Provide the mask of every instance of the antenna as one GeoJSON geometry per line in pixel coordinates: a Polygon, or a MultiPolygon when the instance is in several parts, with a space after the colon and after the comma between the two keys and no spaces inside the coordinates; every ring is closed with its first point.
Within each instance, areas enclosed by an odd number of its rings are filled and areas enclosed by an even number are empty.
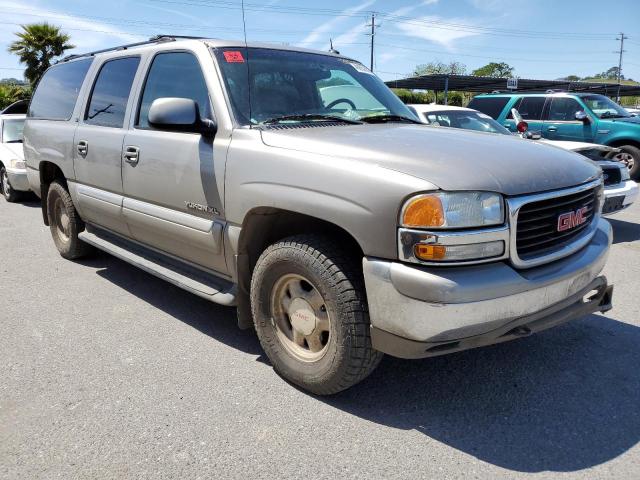
{"type": "Polygon", "coordinates": [[[252,112],[251,89],[250,62],[247,38],[246,25],[245,13],[244,0],[241,0],[243,31],[245,47],[246,56],[247,74],[248,93],[249,97],[248,99],[249,117],[249,128],[252,128],[252,112]]]}
{"type": "Polygon", "coordinates": [[[335,54],[340,54],[340,52],[338,51],[333,47],[332,38],[330,38],[330,48],[329,52],[335,54]]]}

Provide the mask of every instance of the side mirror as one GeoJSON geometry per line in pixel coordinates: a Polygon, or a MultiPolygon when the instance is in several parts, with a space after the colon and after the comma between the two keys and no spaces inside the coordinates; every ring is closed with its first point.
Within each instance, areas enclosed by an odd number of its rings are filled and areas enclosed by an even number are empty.
{"type": "Polygon", "coordinates": [[[185,98],[166,97],[154,100],[149,110],[148,117],[149,124],[155,128],[162,130],[198,133],[208,136],[214,136],[217,130],[217,126],[213,120],[201,118],[197,104],[194,100],[185,98]]]}
{"type": "Polygon", "coordinates": [[[589,117],[584,111],[580,110],[575,113],[575,119],[579,121],[581,121],[585,123],[590,123],[590,119],[589,117]]]}

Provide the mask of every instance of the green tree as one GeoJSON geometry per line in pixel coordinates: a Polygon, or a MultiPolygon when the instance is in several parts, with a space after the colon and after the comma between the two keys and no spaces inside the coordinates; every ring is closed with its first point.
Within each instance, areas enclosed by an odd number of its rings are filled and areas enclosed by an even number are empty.
{"type": "Polygon", "coordinates": [[[19,100],[28,99],[31,94],[31,90],[29,86],[12,84],[0,84],[0,110],[19,100]]]}
{"type": "Polygon", "coordinates": [[[491,62],[471,72],[471,75],[478,76],[492,77],[505,78],[512,78],[514,75],[514,69],[515,68],[504,62],[497,63],[495,62],[491,62]]]}
{"type": "Polygon", "coordinates": [[[570,75],[563,77],[559,78],[559,80],[572,81],[580,81],[581,79],[582,78],[576,75],[570,75]]]}
{"type": "MultiPolygon", "coordinates": [[[[601,78],[606,79],[617,80],[618,72],[618,68],[617,66],[613,66],[606,71],[595,75],[595,78],[601,78]]],[[[625,79],[624,74],[623,76],[622,74],[621,79],[625,79]]]]}
{"type": "Polygon", "coordinates": [[[21,25],[23,31],[16,33],[18,39],[11,43],[8,49],[9,53],[14,53],[19,56],[21,64],[26,64],[25,77],[33,87],[47,68],[50,66],[53,59],[60,56],[67,50],[74,48],[74,45],[69,43],[70,36],[62,32],[60,27],[44,23],[21,25]]]}
{"type": "Polygon", "coordinates": [[[437,74],[447,74],[464,75],[466,72],[466,67],[463,63],[454,61],[447,64],[440,61],[436,61],[425,64],[421,64],[416,66],[413,73],[414,76],[437,74]]]}

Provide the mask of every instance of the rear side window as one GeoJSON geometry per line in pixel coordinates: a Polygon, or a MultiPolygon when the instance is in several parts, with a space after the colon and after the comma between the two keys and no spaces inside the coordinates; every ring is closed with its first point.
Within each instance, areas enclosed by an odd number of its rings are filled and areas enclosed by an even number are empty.
{"type": "Polygon", "coordinates": [[[513,107],[516,108],[524,120],[541,120],[544,106],[546,99],[545,97],[524,97],[513,107]]]}
{"type": "Polygon", "coordinates": [[[148,117],[148,112],[153,101],[159,98],[172,97],[192,99],[197,103],[201,118],[212,118],[208,90],[199,63],[193,54],[186,52],[170,52],[157,54],[149,70],[143,93],[136,124],[140,128],[149,128],[148,117]]]}
{"type": "Polygon", "coordinates": [[[31,102],[27,117],[52,120],[69,120],[72,115],[82,84],[93,59],[89,58],[71,62],[58,64],[47,70],[39,82],[31,102]]]}
{"type": "Polygon", "coordinates": [[[84,119],[86,124],[118,128],[123,128],[126,108],[134,78],[140,61],[139,57],[129,57],[108,61],[102,66],[95,82],[88,107],[84,119]]]}
{"type": "Polygon", "coordinates": [[[509,97],[476,97],[469,103],[468,107],[479,111],[495,119],[497,119],[500,115],[510,99],[509,97]]]}

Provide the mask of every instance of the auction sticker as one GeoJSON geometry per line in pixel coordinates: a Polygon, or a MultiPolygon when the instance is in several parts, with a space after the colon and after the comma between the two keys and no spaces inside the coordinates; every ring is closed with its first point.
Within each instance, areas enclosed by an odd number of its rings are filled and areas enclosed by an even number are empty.
{"type": "Polygon", "coordinates": [[[225,59],[227,63],[244,63],[244,58],[241,51],[224,51],[223,54],[225,59]]]}

